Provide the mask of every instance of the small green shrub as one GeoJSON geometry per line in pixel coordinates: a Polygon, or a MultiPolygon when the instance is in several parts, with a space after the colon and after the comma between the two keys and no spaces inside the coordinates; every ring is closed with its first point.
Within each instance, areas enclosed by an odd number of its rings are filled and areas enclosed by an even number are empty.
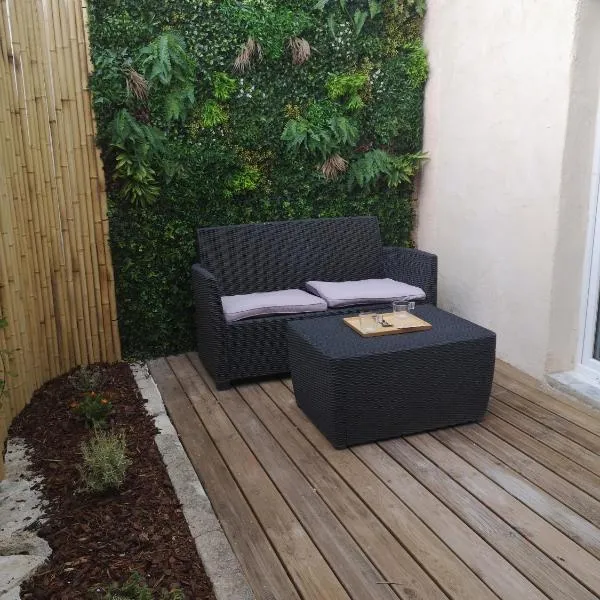
{"type": "Polygon", "coordinates": [[[254,165],[244,165],[241,171],[233,175],[227,186],[227,189],[231,196],[256,189],[261,181],[262,174],[259,168],[254,165]]]}
{"type": "Polygon", "coordinates": [[[185,600],[185,597],[181,590],[177,589],[167,590],[162,590],[155,592],[147,585],[142,576],[138,572],[133,572],[127,581],[123,585],[111,584],[103,600],[185,600]]]}
{"type": "Polygon", "coordinates": [[[87,425],[91,427],[100,427],[105,425],[108,417],[112,411],[112,403],[102,395],[95,392],[87,392],[81,401],[75,401],[71,403],[71,408],[73,412],[79,416],[83,417],[87,425]]]}
{"type": "Polygon", "coordinates": [[[106,376],[101,368],[92,366],[82,366],[68,377],[69,383],[74,390],[84,393],[93,391],[96,392],[100,391],[106,382],[106,376]]]}
{"type": "Polygon", "coordinates": [[[127,457],[126,448],[126,440],[123,433],[106,432],[96,429],[90,439],[82,443],[81,448],[83,462],[80,471],[85,491],[99,494],[119,490],[123,485],[127,469],[131,464],[131,460],[127,457]]]}
{"type": "Polygon", "coordinates": [[[368,76],[363,73],[348,74],[332,75],[327,81],[326,86],[329,98],[333,100],[341,100],[345,101],[345,105],[348,110],[357,110],[363,107],[365,104],[359,93],[368,83],[368,76]]]}
{"type": "Polygon", "coordinates": [[[237,90],[238,85],[236,80],[230,77],[225,72],[216,72],[213,81],[213,93],[216,99],[221,100],[229,100],[233,92],[237,90]]]}
{"type": "Polygon", "coordinates": [[[201,113],[201,122],[203,127],[210,128],[225,123],[228,119],[227,113],[221,105],[216,101],[212,99],[208,99],[203,105],[201,113]]]}

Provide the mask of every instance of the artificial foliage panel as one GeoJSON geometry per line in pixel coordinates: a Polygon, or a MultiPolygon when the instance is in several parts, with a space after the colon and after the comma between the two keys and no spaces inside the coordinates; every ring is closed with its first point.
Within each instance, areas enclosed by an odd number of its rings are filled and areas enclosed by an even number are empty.
{"type": "Polygon", "coordinates": [[[270,0],[93,0],[89,3],[91,44],[95,72],[92,81],[100,144],[109,183],[110,234],[115,268],[120,329],[126,357],[161,355],[194,349],[189,269],[195,258],[194,231],[199,226],[291,219],[372,214],[379,217],[386,244],[409,245],[413,218],[413,180],[421,162],[423,93],[427,75],[427,59],[420,39],[425,0],[322,0],[277,2],[270,0]]]}

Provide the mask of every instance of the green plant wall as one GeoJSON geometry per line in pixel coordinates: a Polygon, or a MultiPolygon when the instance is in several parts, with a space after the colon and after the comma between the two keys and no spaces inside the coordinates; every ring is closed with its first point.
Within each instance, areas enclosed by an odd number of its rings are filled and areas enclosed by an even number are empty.
{"type": "Polygon", "coordinates": [[[425,0],[290,0],[278,2],[271,0],[91,0],[89,4],[92,53],[95,71],[91,84],[109,190],[110,229],[122,341],[127,357],[161,355],[194,348],[189,270],[195,256],[194,230],[199,226],[302,218],[373,214],[379,217],[386,243],[409,245],[413,218],[413,179],[422,159],[422,108],[428,61],[420,39],[425,0]]]}

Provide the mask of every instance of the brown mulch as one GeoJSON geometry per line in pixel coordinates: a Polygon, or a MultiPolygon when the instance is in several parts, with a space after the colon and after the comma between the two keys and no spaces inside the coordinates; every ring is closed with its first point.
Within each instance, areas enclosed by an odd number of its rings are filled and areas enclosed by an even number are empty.
{"type": "Polygon", "coordinates": [[[50,381],[36,392],[31,402],[16,419],[9,435],[22,437],[30,447],[33,467],[43,478],[42,491],[48,503],[47,518],[38,533],[48,541],[53,551],[51,558],[22,588],[22,597],[29,599],[62,599],[104,598],[108,584],[125,582],[132,571],[138,571],[157,592],[179,587],[187,600],[214,600],[211,584],[204,571],[179,503],[154,441],[155,427],[147,413],[128,364],[102,365],[107,377],[101,392],[112,402],[113,411],[109,419],[109,428],[126,433],[128,453],[132,463],[121,493],[100,497],[80,491],[81,481],[77,465],[81,462],[80,445],[91,434],[81,418],[73,414],[69,404],[82,396],[70,386],[66,375],[50,381]]]}

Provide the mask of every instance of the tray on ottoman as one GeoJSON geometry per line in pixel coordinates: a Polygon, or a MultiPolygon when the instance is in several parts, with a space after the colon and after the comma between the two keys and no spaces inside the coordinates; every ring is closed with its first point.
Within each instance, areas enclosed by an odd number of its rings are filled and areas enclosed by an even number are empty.
{"type": "Polygon", "coordinates": [[[288,344],[290,365],[295,395],[299,406],[335,447],[339,448],[449,426],[481,420],[485,414],[491,389],[495,356],[495,333],[429,305],[416,307],[415,314],[433,326],[429,331],[365,338],[358,335],[337,316],[292,321],[288,325],[288,344]]]}
{"type": "Polygon", "coordinates": [[[361,321],[360,316],[352,316],[343,318],[343,322],[363,337],[373,337],[422,331],[431,329],[432,325],[411,313],[407,314],[402,320],[401,325],[397,324],[394,313],[385,313],[380,316],[390,325],[386,327],[379,323],[374,331],[365,330],[361,325],[361,321]]]}

